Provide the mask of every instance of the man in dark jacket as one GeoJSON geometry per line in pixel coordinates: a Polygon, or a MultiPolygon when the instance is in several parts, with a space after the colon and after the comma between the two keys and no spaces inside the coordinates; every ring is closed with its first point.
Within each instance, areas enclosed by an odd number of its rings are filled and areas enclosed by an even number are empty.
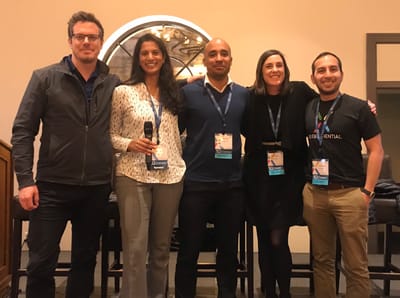
{"type": "Polygon", "coordinates": [[[30,212],[30,220],[28,237],[29,257],[26,297],[46,298],[55,296],[55,284],[53,276],[57,263],[59,252],[59,243],[68,220],[72,222],[72,244],[71,271],[67,282],[66,297],[88,297],[93,290],[94,272],[98,242],[110,189],[110,183],[112,163],[112,148],[109,137],[109,123],[111,99],[114,87],[119,83],[118,77],[109,73],[108,67],[97,58],[104,40],[104,31],[100,22],[93,14],[85,12],[76,12],[70,19],[68,25],[68,42],[72,52],[59,63],[34,71],[22,100],[14,122],[12,134],[13,154],[15,170],[19,185],[19,200],[22,207],[30,212]],[[33,160],[34,155],[33,142],[39,130],[42,123],[41,142],[35,180],[33,176],[33,160]]]}

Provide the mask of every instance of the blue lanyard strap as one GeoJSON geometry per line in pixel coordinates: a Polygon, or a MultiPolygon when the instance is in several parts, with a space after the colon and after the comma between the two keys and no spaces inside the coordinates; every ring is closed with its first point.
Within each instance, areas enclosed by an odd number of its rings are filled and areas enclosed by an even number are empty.
{"type": "Polygon", "coordinates": [[[341,96],[340,92],[335,99],[327,114],[325,116],[323,120],[323,123],[320,128],[318,126],[320,99],[317,103],[315,117],[315,130],[317,139],[320,147],[322,147],[323,139],[324,134],[326,129],[328,120],[333,113],[336,105],[341,96]]]}
{"type": "Polygon", "coordinates": [[[281,117],[282,101],[281,101],[279,106],[278,113],[276,119],[276,123],[275,120],[274,120],[271,108],[269,104],[267,104],[268,111],[269,113],[270,121],[272,129],[275,139],[275,141],[278,141],[278,133],[280,122],[281,117]]]}
{"type": "Polygon", "coordinates": [[[162,105],[163,104],[159,103],[158,113],[157,111],[154,104],[152,97],[150,96],[151,107],[152,107],[153,112],[155,120],[156,132],[157,140],[157,144],[161,143],[160,142],[159,132],[159,128],[161,123],[162,113],[162,105]]]}
{"type": "Polygon", "coordinates": [[[208,86],[206,86],[206,89],[211,100],[213,104],[220,116],[222,121],[224,131],[227,125],[226,117],[231,103],[232,93],[232,89],[233,83],[230,84],[230,89],[228,97],[227,102],[224,113],[222,113],[222,111],[214,96],[208,86]]]}

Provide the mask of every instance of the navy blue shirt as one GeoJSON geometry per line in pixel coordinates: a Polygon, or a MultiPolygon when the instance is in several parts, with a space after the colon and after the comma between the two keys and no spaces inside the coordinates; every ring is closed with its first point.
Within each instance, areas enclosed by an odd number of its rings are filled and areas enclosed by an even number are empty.
{"type": "MultiPolygon", "coordinates": [[[[182,96],[185,106],[184,112],[179,115],[179,126],[181,131],[186,130],[187,136],[183,151],[183,157],[186,163],[186,168],[185,180],[195,182],[229,182],[241,180],[241,167],[240,163],[241,155],[241,128],[242,120],[249,95],[248,90],[242,86],[232,83],[232,94],[230,106],[226,116],[226,124],[225,133],[232,134],[233,141],[232,152],[232,159],[216,159],[214,142],[216,133],[221,133],[224,131],[222,119],[211,99],[204,84],[204,80],[198,80],[182,88],[182,96]]],[[[208,85],[222,111],[226,110],[225,109],[231,88],[227,87],[221,94],[208,85]]]]}
{"type": "Polygon", "coordinates": [[[91,75],[87,81],[84,79],[72,62],[71,55],[70,55],[66,57],[70,71],[78,77],[81,84],[85,92],[85,98],[89,101],[91,100],[94,86],[94,83],[99,74],[98,71],[97,66],[96,69],[91,75]]]}

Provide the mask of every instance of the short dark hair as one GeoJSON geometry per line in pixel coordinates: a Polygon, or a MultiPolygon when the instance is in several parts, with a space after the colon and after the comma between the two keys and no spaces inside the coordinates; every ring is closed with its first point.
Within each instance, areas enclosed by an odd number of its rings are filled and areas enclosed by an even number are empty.
{"type": "Polygon", "coordinates": [[[93,13],[91,13],[83,11],[79,11],[73,14],[68,22],[68,37],[71,39],[74,33],[73,32],[73,28],[76,23],[81,22],[91,22],[96,24],[99,29],[99,36],[102,41],[104,38],[104,29],[101,23],[95,16],[93,13]]]}
{"type": "Polygon", "coordinates": [[[335,57],[337,59],[340,72],[343,72],[342,65],[342,63],[339,57],[335,54],[331,52],[325,51],[317,55],[317,56],[313,61],[311,66],[312,70],[312,74],[314,73],[315,69],[315,62],[319,59],[325,56],[330,56],[328,55],[335,57]]]}
{"type": "Polygon", "coordinates": [[[279,51],[274,49],[270,49],[262,53],[258,61],[256,69],[256,78],[254,83],[252,87],[254,89],[255,93],[259,95],[263,95],[268,94],[266,86],[264,81],[263,74],[263,66],[265,61],[271,56],[275,55],[279,55],[283,61],[285,72],[285,76],[280,90],[280,94],[286,94],[289,89],[290,75],[290,71],[288,67],[283,53],[279,51]]]}

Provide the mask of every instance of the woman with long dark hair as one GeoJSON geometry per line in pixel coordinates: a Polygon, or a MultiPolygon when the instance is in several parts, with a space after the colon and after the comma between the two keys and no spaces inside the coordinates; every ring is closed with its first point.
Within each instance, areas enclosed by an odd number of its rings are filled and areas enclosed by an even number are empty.
{"type": "Polygon", "coordinates": [[[110,129],[112,143],[117,152],[115,185],[121,221],[124,272],[121,293],[121,297],[164,297],[167,283],[170,241],[182,191],[182,180],[185,170],[185,164],[181,157],[182,151],[177,119],[177,114],[180,110],[179,90],[176,82],[168,53],[162,40],[151,34],[145,34],[138,39],[133,55],[131,78],[123,85],[116,88],[113,95],[110,129]]]}

